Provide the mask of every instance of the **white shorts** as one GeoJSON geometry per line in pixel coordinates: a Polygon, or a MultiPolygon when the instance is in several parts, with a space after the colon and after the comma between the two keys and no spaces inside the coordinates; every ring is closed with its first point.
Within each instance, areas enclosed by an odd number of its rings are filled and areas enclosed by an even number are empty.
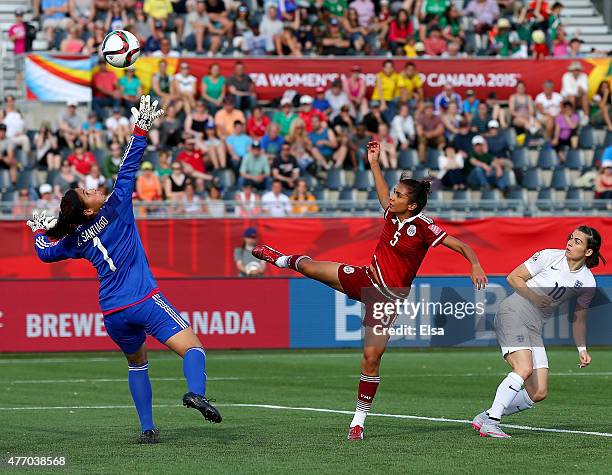
{"type": "Polygon", "coordinates": [[[518,310],[508,302],[504,305],[502,301],[495,319],[495,330],[497,338],[501,348],[502,356],[505,359],[507,355],[520,350],[530,350],[532,353],[533,369],[548,368],[548,361],[542,337],[542,329],[536,325],[532,326],[527,325],[521,317],[518,310]]]}

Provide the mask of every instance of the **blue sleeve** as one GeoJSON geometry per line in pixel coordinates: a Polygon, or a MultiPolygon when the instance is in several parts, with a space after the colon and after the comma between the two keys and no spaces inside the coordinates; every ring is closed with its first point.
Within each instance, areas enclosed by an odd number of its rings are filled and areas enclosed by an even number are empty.
{"type": "Polygon", "coordinates": [[[35,236],[35,249],[40,260],[46,263],[56,262],[76,257],[70,250],[65,241],[66,240],[52,241],[43,233],[37,233],[35,236]]]}
{"type": "Polygon", "coordinates": [[[147,145],[147,140],[146,136],[140,135],[133,135],[128,143],[123,156],[113,190],[106,202],[105,206],[112,211],[123,205],[128,205],[131,209],[132,195],[134,190],[136,175],[139,169],[140,162],[147,145]]]}

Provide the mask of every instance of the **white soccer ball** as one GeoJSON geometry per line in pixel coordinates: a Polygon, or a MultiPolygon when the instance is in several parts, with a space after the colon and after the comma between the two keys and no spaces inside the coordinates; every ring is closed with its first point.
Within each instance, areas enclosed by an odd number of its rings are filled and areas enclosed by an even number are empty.
{"type": "Polygon", "coordinates": [[[532,34],[532,41],[536,44],[543,44],[546,40],[546,36],[543,30],[534,30],[532,34]]]}
{"type": "Polygon", "coordinates": [[[123,30],[114,30],[107,35],[103,41],[100,48],[100,54],[109,65],[119,68],[125,68],[131,66],[136,61],[140,54],[140,44],[137,38],[130,32],[123,30]]]}
{"type": "Polygon", "coordinates": [[[245,273],[248,275],[258,274],[261,273],[263,267],[261,263],[256,261],[253,261],[248,263],[245,267],[245,273]]]}

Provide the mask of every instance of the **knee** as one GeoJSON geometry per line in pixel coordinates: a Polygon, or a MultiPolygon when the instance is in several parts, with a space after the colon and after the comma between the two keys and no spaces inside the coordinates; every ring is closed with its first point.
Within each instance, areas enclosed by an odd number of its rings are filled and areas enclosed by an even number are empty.
{"type": "Polygon", "coordinates": [[[534,403],[539,402],[543,400],[547,397],[548,389],[546,388],[538,388],[532,396],[531,394],[531,398],[534,403]]]}
{"type": "Polygon", "coordinates": [[[363,353],[362,364],[362,371],[367,374],[377,373],[380,366],[381,359],[382,357],[382,353],[375,351],[367,351],[363,353]]]}
{"type": "Polygon", "coordinates": [[[520,366],[513,368],[513,372],[517,374],[525,381],[530,377],[533,371],[533,369],[531,365],[527,365],[523,366],[520,366]]]}
{"type": "Polygon", "coordinates": [[[139,351],[138,353],[130,355],[126,355],[129,365],[138,366],[140,366],[146,364],[148,360],[146,349],[142,351],[139,351]]]}

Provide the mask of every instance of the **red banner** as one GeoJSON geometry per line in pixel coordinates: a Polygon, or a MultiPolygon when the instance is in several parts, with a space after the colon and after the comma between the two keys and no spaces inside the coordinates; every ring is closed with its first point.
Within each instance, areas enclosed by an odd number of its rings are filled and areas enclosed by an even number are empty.
{"type": "MultiPolygon", "coordinates": [[[[281,279],[259,279],[187,280],[171,279],[159,281],[159,285],[163,293],[178,311],[188,320],[206,348],[287,348],[289,344],[289,320],[288,281],[281,279]],[[266,295],[274,298],[262,299],[266,295]]],[[[53,281],[30,280],[26,281],[0,281],[0,352],[15,351],[40,351],[119,350],[106,333],[97,300],[98,282],[93,280],[53,281]]],[[[152,349],[166,348],[150,336],[146,345],[152,349]]]]}
{"type": "MultiPolygon", "coordinates": [[[[368,264],[383,226],[380,218],[297,218],[292,219],[254,219],[150,220],[138,221],[138,228],[154,275],[161,278],[237,276],[237,271],[233,259],[234,249],[242,244],[242,233],[247,226],[257,227],[260,242],[269,244],[288,253],[306,254],[318,259],[356,264],[368,264]]],[[[565,244],[568,233],[581,224],[587,224],[598,229],[603,238],[602,255],[612,258],[612,218],[594,217],[565,217],[561,218],[497,218],[463,221],[436,221],[450,234],[470,244],[478,255],[486,271],[491,274],[506,274],[536,251],[545,248],[562,248],[565,244]]],[[[23,222],[0,222],[0,234],[3,238],[0,248],[0,278],[8,279],[96,277],[93,269],[87,261],[67,261],[51,264],[41,263],[36,256],[31,231],[23,222]]],[[[441,246],[429,252],[419,272],[420,275],[464,275],[469,270],[465,260],[457,254],[441,246]]],[[[290,271],[280,270],[268,265],[266,275],[293,275],[290,271]]],[[[599,266],[593,272],[603,274],[612,274],[612,267],[599,266]]]]}

